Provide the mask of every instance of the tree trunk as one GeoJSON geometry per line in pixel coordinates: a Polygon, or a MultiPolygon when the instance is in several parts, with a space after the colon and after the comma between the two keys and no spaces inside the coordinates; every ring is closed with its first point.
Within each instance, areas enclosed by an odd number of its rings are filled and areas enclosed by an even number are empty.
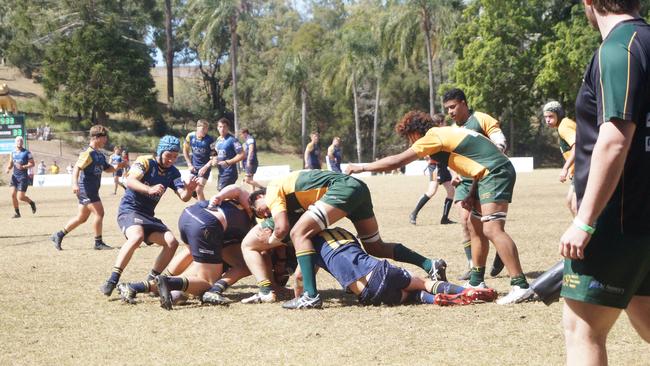
{"type": "Polygon", "coordinates": [[[304,152],[306,147],[307,129],[307,91],[304,85],[301,88],[301,151],[304,152]]]}
{"type": "Polygon", "coordinates": [[[435,95],[434,91],[433,70],[432,59],[433,57],[431,47],[431,40],[430,36],[429,29],[425,29],[425,37],[427,58],[428,68],[429,94],[430,110],[430,115],[433,115],[435,112],[435,95]]]}
{"type": "Polygon", "coordinates": [[[103,110],[98,110],[97,112],[97,116],[96,123],[102,124],[105,125],[108,121],[108,114],[103,110]]]}
{"type": "Polygon", "coordinates": [[[358,106],[358,100],[356,86],[356,77],[353,72],[353,80],[352,87],[354,106],[355,129],[357,153],[357,163],[361,163],[362,149],[361,145],[360,124],[358,106]]]}
{"type": "Polygon", "coordinates": [[[238,122],[238,109],[237,86],[237,48],[238,50],[237,41],[237,17],[235,14],[231,19],[231,60],[232,78],[233,82],[232,86],[233,100],[233,108],[234,122],[233,120],[234,127],[233,134],[237,135],[239,129],[238,122]]]}
{"type": "Polygon", "coordinates": [[[173,41],[172,24],[172,11],[171,0],[165,0],[165,24],[166,46],[166,55],[165,59],[166,63],[167,79],[167,101],[169,110],[173,110],[174,94],[173,65],[174,55],[173,41]]]}
{"type": "Polygon", "coordinates": [[[377,134],[379,119],[380,95],[380,91],[381,77],[377,77],[377,82],[375,102],[375,111],[373,125],[373,132],[372,155],[372,161],[376,161],[376,148],[377,134]]]}

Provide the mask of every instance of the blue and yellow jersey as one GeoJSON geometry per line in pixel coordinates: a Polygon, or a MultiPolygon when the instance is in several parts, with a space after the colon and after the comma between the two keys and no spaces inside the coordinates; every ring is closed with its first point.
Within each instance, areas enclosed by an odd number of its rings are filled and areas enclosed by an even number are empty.
{"type": "Polygon", "coordinates": [[[487,175],[493,170],[509,163],[509,159],[489,140],[483,135],[472,130],[454,127],[433,127],[425,135],[414,143],[410,148],[421,158],[429,155],[438,162],[447,161],[449,167],[463,177],[472,178],[481,178],[487,175]]]}
{"type": "Polygon", "coordinates": [[[23,148],[21,148],[20,151],[15,151],[17,150],[12,151],[11,156],[13,163],[13,171],[12,175],[17,179],[28,178],[28,169],[17,169],[16,163],[23,166],[28,164],[30,160],[33,160],[33,157],[30,151],[23,148]]]}
{"type": "Polygon", "coordinates": [[[480,112],[470,111],[470,116],[466,122],[460,127],[468,129],[482,134],[487,137],[491,135],[496,132],[502,132],[499,121],[487,114],[480,112]]]}
{"type": "MultiPolygon", "coordinates": [[[[225,138],[220,136],[216,140],[217,161],[223,161],[230,160],[243,151],[241,143],[232,134],[228,134],[225,138]]],[[[237,164],[233,164],[225,168],[218,166],[220,179],[225,179],[231,177],[237,177],[237,164]]]]}
{"type": "Polygon", "coordinates": [[[618,185],[607,204],[606,211],[617,213],[615,222],[607,223],[613,225],[623,233],[649,235],[650,231],[648,220],[650,216],[650,102],[650,27],[645,20],[639,18],[622,21],[615,25],[594,54],[585,74],[576,102],[576,115],[577,127],[575,171],[574,183],[578,202],[582,200],[589,176],[593,150],[601,130],[599,126],[612,120],[629,121],[636,125],[620,180],[607,183],[618,185]]]}
{"type": "Polygon", "coordinates": [[[318,144],[314,144],[313,142],[309,142],[306,147],[306,149],[305,149],[308,154],[308,162],[307,160],[308,165],[307,168],[312,169],[320,169],[321,165],[320,164],[320,145],[318,144]]]}
{"type": "Polygon", "coordinates": [[[359,243],[353,234],[342,228],[337,227],[332,229],[326,229],[312,238],[312,240],[317,256],[316,264],[328,272],[345,288],[360,278],[364,277],[374,269],[380,261],[364,252],[359,243]]]}
{"type": "Polygon", "coordinates": [[[273,180],[268,185],[266,191],[265,201],[273,216],[280,212],[286,211],[290,214],[294,214],[303,212],[312,204],[321,198],[328,191],[328,187],[334,182],[347,176],[343,174],[330,171],[313,170],[299,171],[291,173],[287,176],[273,180]]]}
{"type": "Polygon", "coordinates": [[[257,153],[256,142],[253,136],[249,134],[247,138],[244,142],[243,148],[244,148],[245,153],[244,166],[249,163],[256,164],[258,163],[257,153]],[[252,158],[249,159],[249,153],[251,146],[253,149],[253,154],[252,158]]]}
{"type": "Polygon", "coordinates": [[[101,184],[101,178],[102,172],[110,167],[110,164],[106,161],[106,157],[100,151],[96,150],[89,146],[87,149],[80,154],[75,166],[79,168],[80,172],[79,183],[79,187],[85,192],[90,193],[94,193],[98,192],[101,184]]]}
{"type": "MultiPolygon", "coordinates": [[[[175,190],[183,189],[185,186],[180,173],[176,167],[172,166],[166,169],[162,168],[153,156],[150,155],[146,156],[139,156],[128,172],[128,177],[133,177],[150,187],[161,183],[165,188],[172,188],[175,190]]],[[[156,196],[139,193],[127,187],[126,192],[121,201],[119,206],[118,215],[127,211],[133,211],[146,214],[150,216],[154,216],[154,211],[161,197],[157,195],[156,196]]]]}
{"type": "Polygon", "coordinates": [[[331,155],[335,158],[332,162],[330,159],[330,164],[331,164],[334,170],[334,171],[341,172],[340,163],[341,165],[342,159],[342,152],[340,147],[341,146],[337,147],[333,145],[328,146],[328,156],[331,155]]]}
{"type": "Polygon", "coordinates": [[[191,164],[194,168],[199,169],[209,162],[212,153],[215,149],[216,142],[212,136],[206,134],[203,138],[198,138],[195,131],[188,133],[185,139],[185,145],[191,150],[191,164]]]}

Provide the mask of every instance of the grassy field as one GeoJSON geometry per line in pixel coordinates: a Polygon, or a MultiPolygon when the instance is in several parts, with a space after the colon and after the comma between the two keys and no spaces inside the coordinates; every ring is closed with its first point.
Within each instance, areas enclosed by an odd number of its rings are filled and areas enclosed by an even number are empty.
{"type": "MultiPolygon", "coordinates": [[[[59,229],[77,210],[76,199],[68,188],[30,188],[28,193],[38,203],[38,213],[33,215],[23,206],[23,219],[13,219],[8,187],[0,187],[0,225],[4,228],[0,234],[0,293],[2,297],[0,304],[0,365],[7,365],[213,365],[267,364],[272,365],[463,365],[559,365],[564,361],[560,302],[548,307],[540,303],[501,306],[489,304],[450,308],[433,306],[363,307],[356,305],[354,297],[345,294],[326,273],[318,274],[318,284],[326,301],[321,311],[285,311],[278,304],[248,305],[236,303],[226,307],[201,306],[196,302],[169,312],[160,308],[156,298],[142,297],[138,305],[127,305],[101,295],[97,288],[108,276],[117,251],[93,251],[91,225],[84,224],[65,238],[62,252],[57,252],[47,238],[59,229]]],[[[379,176],[366,179],[371,191],[382,234],[386,241],[399,241],[428,256],[445,258],[449,264],[448,274],[453,280],[466,269],[457,225],[438,226],[443,197],[440,193],[423,209],[416,227],[408,224],[408,214],[427,185],[425,177],[379,176]]],[[[558,170],[539,170],[532,173],[519,175],[513,204],[508,216],[508,230],[518,245],[524,270],[531,280],[558,260],[557,245],[559,237],[571,220],[562,202],[568,185],[557,183],[558,170]]],[[[640,341],[624,314],[609,337],[609,355],[613,365],[647,365],[650,346],[640,341]]],[[[104,187],[101,191],[105,208],[104,241],[118,247],[124,241],[115,221],[119,196],[110,195],[111,189],[104,187]]],[[[159,249],[146,247],[138,250],[122,277],[123,281],[142,280],[149,269],[159,249]]],[[[184,205],[169,191],[158,205],[157,215],[177,233],[177,218],[184,205]]],[[[255,292],[254,279],[248,278],[228,290],[228,297],[239,300],[255,292]]],[[[508,291],[509,282],[505,275],[486,281],[502,295],[508,291]]],[[[409,267],[414,273],[423,274],[419,269],[409,267]]]]}

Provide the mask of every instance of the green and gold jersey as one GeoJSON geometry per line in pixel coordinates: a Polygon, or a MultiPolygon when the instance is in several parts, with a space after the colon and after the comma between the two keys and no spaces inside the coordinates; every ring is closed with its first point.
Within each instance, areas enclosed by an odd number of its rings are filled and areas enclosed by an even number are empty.
{"type": "Polygon", "coordinates": [[[273,180],[269,183],[266,190],[265,201],[271,211],[272,215],[285,211],[291,214],[303,212],[312,204],[321,198],[327,192],[330,185],[335,181],[346,176],[343,174],[330,171],[312,170],[294,172],[284,177],[273,180]]]}
{"type": "Polygon", "coordinates": [[[561,120],[561,121],[558,127],[560,149],[565,159],[568,159],[571,150],[575,143],[576,135],[576,122],[566,117],[561,120]]]}
{"type": "Polygon", "coordinates": [[[439,161],[448,159],[448,166],[463,177],[472,178],[482,178],[487,175],[493,170],[509,163],[509,159],[488,139],[482,134],[470,129],[453,127],[434,127],[429,130],[426,135],[415,142],[410,148],[420,157],[431,155],[433,159],[439,161]]]}
{"type": "Polygon", "coordinates": [[[470,109],[470,116],[466,122],[462,125],[458,127],[460,127],[474,131],[482,134],[487,137],[491,135],[496,132],[501,132],[499,121],[487,114],[480,112],[475,112],[470,109]]]}

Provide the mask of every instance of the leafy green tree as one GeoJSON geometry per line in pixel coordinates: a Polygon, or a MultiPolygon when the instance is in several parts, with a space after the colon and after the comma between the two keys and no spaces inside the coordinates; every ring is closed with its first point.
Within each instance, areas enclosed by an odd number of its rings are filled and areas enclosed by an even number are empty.
{"type": "Polygon", "coordinates": [[[89,21],[66,37],[57,37],[47,49],[43,70],[44,74],[43,84],[49,97],[58,100],[65,111],[80,111],[94,122],[106,123],[108,117],[106,113],[135,111],[146,116],[154,116],[156,96],[153,80],[149,72],[153,61],[150,54],[150,50],[145,44],[132,41],[115,22],[102,23],[89,21]]]}

